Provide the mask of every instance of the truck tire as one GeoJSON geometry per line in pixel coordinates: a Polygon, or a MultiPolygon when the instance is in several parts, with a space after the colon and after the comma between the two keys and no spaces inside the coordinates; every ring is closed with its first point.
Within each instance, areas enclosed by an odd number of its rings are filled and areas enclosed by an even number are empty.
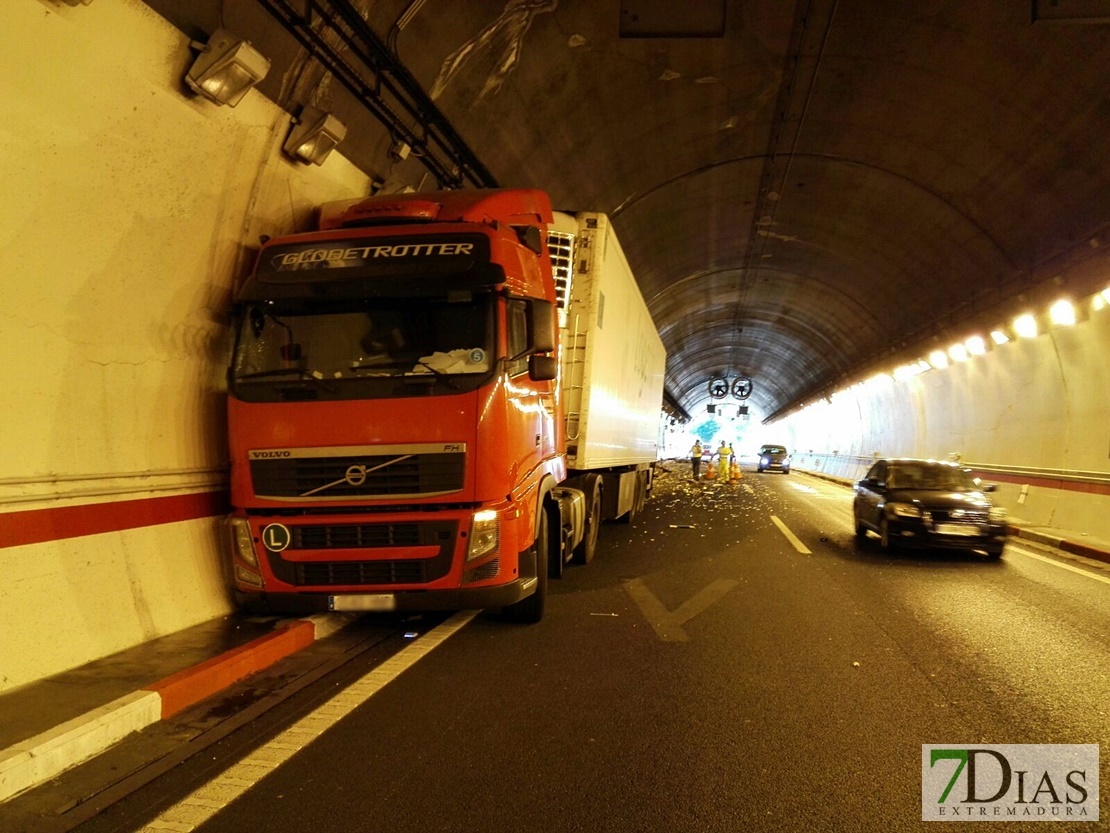
{"type": "Polygon", "coordinates": [[[536,556],[536,588],[533,594],[517,602],[502,609],[502,616],[508,621],[516,623],[529,624],[539,623],[543,619],[548,583],[548,576],[550,551],[549,516],[545,506],[540,507],[539,527],[534,545],[536,556]]]}
{"type": "Polygon", "coordinates": [[[588,564],[593,560],[596,550],[602,518],[602,501],[600,477],[596,475],[589,475],[585,483],[586,502],[588,507],[584,532],[582,540],[574,550],[573,559],[576,564],[588,564]]]}
{"type": "Polygon", "coordinates": [[[633,501],[631,506],[626,513],[618,518],[618,522],[627,524],[631,524],[636,516],[644,507],[646,500],[646,492],[645,473],[641,471],[636,473],[636,478],[633,501]]]}

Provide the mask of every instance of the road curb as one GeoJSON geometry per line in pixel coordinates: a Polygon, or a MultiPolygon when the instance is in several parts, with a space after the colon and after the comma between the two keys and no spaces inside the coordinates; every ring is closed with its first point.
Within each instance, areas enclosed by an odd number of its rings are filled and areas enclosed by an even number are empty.
{"type": "Polygon", "coordinates": [[[1104,563],[1110,563],[1110,553],[1104,549],[1069,538],[1037,530],[1014,525],[1010,525],[1009,533],[1012,537],[1026,540],[1051,547],[1069,553],[1100,561],[1104,563]]]}
{"type": "Polygon", "coordinates": [[[37,785],[103,752],[130,734],[178,713],[255,672],[260,671],[339,629],[352,620],[348,616],[337,624],[327,622],[328,616],[281,622],[275,631],[215,657],[192,666],[0,752],[0,803],[37,785]]]}

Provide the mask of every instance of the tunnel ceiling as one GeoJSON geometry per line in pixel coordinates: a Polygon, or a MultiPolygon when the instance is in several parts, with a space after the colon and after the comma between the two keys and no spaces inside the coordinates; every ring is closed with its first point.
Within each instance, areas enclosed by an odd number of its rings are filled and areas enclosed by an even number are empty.
{"type": "MultiPolygon", "coordinates": [[[[751,378],[751,414],[766,419],[1010,317],[1025,305],[1066,294],[1087,295],[1108,278],[1090,265],[1110,242],[1110,2],[1091,0],[1017,0],[796,0],[671,1],[667,0],[359,0],[362,17],[501,186],[543,187],[559,208],[610,213],[668,352],[666,386],[669,398],[692,416],[705,413],[711,378],[751,378]]],[[[392,189],[440,186],[416,154],[395,162],[388,152],[396,139],[277,25],[272,6],[306,9],[303,0],[148,0],[149,5],[199,41],[221,24],[250,40],[275,62],[260,90],[293,113],[306,102],[334,110],[350,127],[342,152],[392,189]]],[[[346,2],[312,2],[313,14],[334,15],[346,2]]]]}

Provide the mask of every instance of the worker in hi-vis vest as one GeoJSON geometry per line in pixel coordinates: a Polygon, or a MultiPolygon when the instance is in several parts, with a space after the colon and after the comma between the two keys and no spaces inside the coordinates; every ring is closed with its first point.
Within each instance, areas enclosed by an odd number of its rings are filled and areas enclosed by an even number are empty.
{"type": "Polygon", "coordinates": [[[700,467],[703,451],[700,440],[695,440],[695,443],[690,452],[690,456],[692,465],[692,476],[695,481],[700,479],[700,467]]]}
{"type": "Polygon", "coordinates": [[[717,452],[718,480],[721,482],[728,482],[730,474],[730,466],[731,448],[722,440],[717,452]]]}

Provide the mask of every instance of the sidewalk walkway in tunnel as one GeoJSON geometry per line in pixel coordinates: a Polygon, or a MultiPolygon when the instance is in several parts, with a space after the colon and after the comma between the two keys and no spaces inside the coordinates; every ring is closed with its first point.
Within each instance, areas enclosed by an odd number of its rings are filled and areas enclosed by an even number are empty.
{"type": "MultiPolygon", "coordinates": [[[[237,615],[209,622],[0,694],[0,816],[5,802],[104,752],[127,736],[174,715],[350,624],[352,615],[331,614],[295,620],[237,615]]],[[[1097,540],[1079,533],[1016,524],[1011,529],[1016,543],[1029,542],[1110,564],[1110,541],[1097,540]]]]}

